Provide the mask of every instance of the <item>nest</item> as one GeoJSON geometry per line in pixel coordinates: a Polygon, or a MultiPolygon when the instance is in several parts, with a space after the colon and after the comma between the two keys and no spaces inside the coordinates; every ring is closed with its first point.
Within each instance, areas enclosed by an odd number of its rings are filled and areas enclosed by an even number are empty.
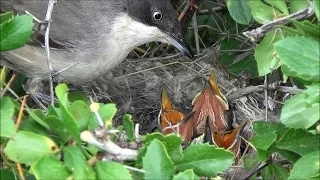
{"type": "MultiPolygon", "coordinates": [[[[118,112],[114,122],[115,126],[121,124],[123,115],[127,113],[132,115],[135,122],[140,124],[140,133],[145,134],[158,130],[157,120],[161,105],[161,92],[163,88],[166,88],[171,99],[176,108],[188,114],[193,108],[191,103],[195,95],[206,85],[207,79],[211,71],[215,72],[219,86],[222,92],[227,98],[237,93],[237,89],[244,86],[240,80],[234,79],[228,76],[221,65],[218,60],[219,47],[213,47],[206,50],[202,53],[192,60],[185,57],[179,54],[170,55],[162,58],[143,58],[136,60],[128,59],[115,69],[104,77],[92,83],[93,86],[86,86],[82,87],[87,94],[93,97],[98,101],[107,103],[111,102],[116,104],[118,108],[118,112]]],[[[252,121],[263,119],[265,113],[262,104],[253,93],[229,102],[232,108],[229,114],[229,123],[235,126],[244,119],[252,121]]],[[[252,128],[247,126],[245,133],[247,137],[251,136],[252,128]]]]}

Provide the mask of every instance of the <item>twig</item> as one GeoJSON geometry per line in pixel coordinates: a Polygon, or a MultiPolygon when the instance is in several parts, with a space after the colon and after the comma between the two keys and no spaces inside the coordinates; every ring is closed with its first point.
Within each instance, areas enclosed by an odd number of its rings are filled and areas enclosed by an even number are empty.
{"type": "Polygon", "coordinates": [[[267,84],[268,86],[267,79],[267,75],[265,75],[264,85],[266,88],[264,90],[265,106],[265,121],[268,122],[268,111],[269,105],[268,98],[269,100],[268,95],[268,88],[267,84]]]}
{"type": "Polygon", "coordinates": [[[2,90],[1,97],[3,97],[8,89],[8,87],[9,89],[12,83],[15,79],[16,78],[16,74],[13,74],[11,78],[4,89],[2,90]]]}
{"type": "Polygon", "coordinates": [[[195,12],[192,18],[192,24],[194,32],[195,40],[196,47],[197,53],[198,55],[200,52],[199,38],[199,34],[197,26],[197,17],[195,12]]]}
{"type": "Polygon", "coordinates": [[[41,23],[43,23],[43,21],[42,21],[29,12],[27,11],[25,11],[26,14],[32,16],[34,21],[35,21],[40,24],[41,23]]]}
{"type": "Polygon", "coordinates": [[[28,95],[26,95],[23,97],[23,101],[22,101],[18,117],[16,124],[16,130],[17,132],[21,124],[23,115],[24,107],[26,103],[26,98],[27,100],[28,95]]]}
{"type": "Polygon", "coordinates": [[[134,135],[136,140],[140,139],[139,138],[139,128],[140,124],[136,123],[138,124],[135,124],[135,130],[134,128],[135,132],[134,135]]]}
{"type": "Polygon", "coordinates": [[[137,159],[138,154],[138,150],[134,150],[120,147],[109,139],[105,139],[104,142],[102,142],[98,141],[96,137],[90,132],[88,131],[83,131],[80,136],[82,140],[83,141],[98,147],[104,150],[108,153],[112,155],[116,156],[117,160],[122,161],[133,161],[137,159]]]}
{"type": "Polygon", "coordinates": [[[222,7],[207,8],[209,9],[203,10],[198,10],[198,12],[197,12],[199,15],[208,14],[211,12],[209,11],[220,11],[226,8],[224,7],[220,6],[222,7]]]}
{"type": "Polygon", "coordinates": [[[95,106],[97,105],[93,100],[91,96],[89,97],[90,99],[91,104],[90,107],[91,111],[93,111],[94,112],[100,126],[103,127],[104,125],[104,123],[101,117],[98,112],[98,108],[95,106]]]}
{"type": "Polygon", "coordinates": [[[181,22],[181,21],[184,17],[187,12],[190,8],[191,7],[191,3],[187,0],[187,3],[185,7],[181,13],[180,14],[178,18],[179,21],[181,22]]]}
{"type": "Polygon", "coordinates": [[[275,26],[280,25],[284,25],[288,23],[289,21],[289,19],[302,19],[307,18],[314,14],[314,10],[312,6],[312,5],[311,1],[309,4],[310,4],[308,8],[302,10],[287,16],[282,18],[276,19],[276,20],[266,24],[256,29],[254,29],[250,31],[243,32],[243,35],[255,42],[255,41],[259,40],[259,38],[263,37],[265,34],[272,30],[275,26]]]}
{"type": "MultiPolygon", "coordinates": [[[[0,74],[0,82],[4,82],[4,84],[6,79],[5,76],[7,70],[6,66],[3,66],[3,67],[0,74]],[[2,79],[3,78],[5,79],[2,79]]],[[[2,86],[0,83],[1,87],[0,88],[2,88],[2,86]]]]}
{"type": "Polygon", "coordinates": [[[227,96],[228,101],[230,102],[234,100],[244,96],[253,92],[265,91],[263,90],[267,88],[269,89],[267,90],[274,90],[283,92],[287,92],[293,94],[295,94],[303,92],[303,90],[296,87],[290,87],[271,85],[273,84],[266,86],[265,85],[251,86],[247,87],[243,89],[237,89],[236,92],[232,93],[232,94],[227,96]]]}
{"type": "Polygon", "coordinates": [[[25,178],[22,167],[20,163],[16,163],[16,164],[19,174],[21,180],[25,180],[25,178]]]}
{"type": "MultiPolygon", "coordinates": [[[[247,145],[243,153],[242,154],[242,155],[239,160],[237,164],[239,164],[239,162],[243,161],[244,158],[249,148],[249,145],[247,145]]],[[[235,171],[233,173],[230,179],[233,180],[235,176],[239,169],[239,167],[237,167],[235,171]]],[[[244,138],[240,136],[241,139],[245,139],[244,138]]]]}
{"type": "Polygon", "coordinates": [[[50,88],[51,104],[54,105],[54,97],[53,80],[53,75],[52,77],[53,69],[52,64],[50,60],[50,55],[49,38],[49,34],[51,22],[51,17],[53,9],[54,4],[58,1],[56,0],[49,0],[48,5],[46,16],[44,22],[40,24],[40,32],[45,32],[45,45],[46,57],[49,73],[49,84],[50,88]]]}
{"type": "Polygon", "coordinates": [[[147,171],[143,170],[129,166],[125,165],[123,166],[125,167],[129,170],[142,173],[147,173],[145,172],[147,171]]]}
{"type": "Polygon", "coordinates": [[[79,61],[66,67],[62,69],[57,72],[53,73],[52,76],[55,76],[60,74],[65,71],[66,71],[75,66],[79,64],[81,61],[79,61]]]}

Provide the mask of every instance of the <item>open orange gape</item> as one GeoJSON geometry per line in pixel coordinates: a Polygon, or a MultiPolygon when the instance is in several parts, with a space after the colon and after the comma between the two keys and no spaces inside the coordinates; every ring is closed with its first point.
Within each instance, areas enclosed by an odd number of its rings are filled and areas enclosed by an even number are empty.
{"type": "Polygon", "coordinates": [[[175,108],[174,108],[165,88],[162,92],[162,106],[159,114],[158,121],[160,127],[163,134],[175,133],[179,135],[183,138],[185,144],[189,144],[193,139],[204,134],[206,135],[205,141],[210,141],[208,142],[213,143],[218,147],[224,148],[231,151],[238,157],[240,150],[240,143],[241,145],[240,135],[247,122],[248,121],[243,121],[237,128],[230,130],[228,123],[228,119],[225,112],[230,109],[227,100],[220,90],[218,86],[214,72],[212,72],[209,77],[208,84],[202,91],[197,94],[192,102],[193,110],[187,115],[175,108]]]}

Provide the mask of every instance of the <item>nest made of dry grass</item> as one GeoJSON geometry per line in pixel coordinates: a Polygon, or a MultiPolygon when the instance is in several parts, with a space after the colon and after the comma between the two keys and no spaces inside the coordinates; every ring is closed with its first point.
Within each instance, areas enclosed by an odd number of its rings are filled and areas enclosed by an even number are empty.
{"type": "MultiPolygon", "coordinates": [[[[114,122],[115,126],[121,124],[122,116],[127,113],[133,115],[134,122],[140,124],[140,133],[144,134],[157,130],[157,120],[161,105],[161,92],[163,88],[166,88],[172,101],[176,108],[181,110],[186,113],[191,111],[193,107],[191,103],[194,97],[205,85],[208,77],[211,71],[215,72],[221,90],[227,97],[237,92],[243,85],[240,80],[232,78],[224,71],[223,66],[219,64],[218,58],[219,48],[217,46],[207,49],[192,60],[185,57],[179,54],[168,56],[161,58],[145,58],[134,60],[127,60],[109,74],[99,80],[93,82],[93,86],[87,86],[83,87],[84,91],[94,97],[98,102],[111,102],[116,103],[118,110],[117,116],[114,122]]],[[[238,123],[245,119],[251,121],[264,119],[265,115],[265,110],[263,104],[262,99],[251,93],[247,95],[229,102],[232,108],[232,112],[229,116],[230,123],[238,123]]],[[[250,126],[247,131],[248,136],[251,132],[250,126]]]]}

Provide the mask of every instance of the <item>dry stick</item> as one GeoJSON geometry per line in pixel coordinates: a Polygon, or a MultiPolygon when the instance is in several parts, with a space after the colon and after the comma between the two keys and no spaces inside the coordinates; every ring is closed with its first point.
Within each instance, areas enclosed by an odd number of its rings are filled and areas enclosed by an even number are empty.
{"type": "Polygon", "coordinates": [[[0,78],[0,82],[5,82],[5,79],[1,79],[4,77],[7,70],[6,66],[3,66],[2,70],[1,71],[0,78]]]}
{"type": "Polygon", "coordinates": [[[191,5],[192,4],[188,1],[187,0],[187,4],[183,10],[180,14],[178,18],[179,22],[181,22],[181,20],[182,20],[189,9],[191,5]]]}
{"type": "Polygon", "coordinates": [[[216,7],[214,8],[208,8],[205,10],[198,10],[197,14],[198,13],[200,15],[208,14],[212,12],[212,11],[216,11],[214,12],[219,11],[220,11],[227,8],[222,7],[216,7]]]}
{"type": "Polygon", "coordinates": [[[291,87],[279,86],[268,85],[267,87],[264,85],[260,85],[256,86],[252,86],[242,89],[236,89],[238,90],[234,93],[228,96],[227,97],[228,101],[230,102],[244,96],[253,92],[265,91],[263,90],[267,88],[270,90],[275,90],[283,92],[287,92],[293,94],[295,94],[303,92],[303,90],[295,87],[291,87]]]}
{"type": "Polygon", "coordinates": [[[256,29],[254,29],[250,31],[243,32],[243,35],[252,40],[252,41],[256,41],[274,28],[275,26],[280,25],[284,25],[288,23],[289,22],[288,19],[302,19],[307,18],[314,14],[314,10],[312,6],[312,4],[310,1],[309,5],[310,4],[308,8],[302,10],[287,16],[282,18],[277,19],[256,29]]]}
{"type": "Polygon", "coordinates": [[[21,180],[25,180],[25,178],[22,167],[20,163],[16,163],[16,164],[19,174],[21,180]]]}
{"type": "Polygon", "coordinates": [[[50,60],[50,55],[49,38],[49,34],[51,22],[51,17],[53,9],[54,4],[58,1],[55,0],[49,0],[48,5],[46,16],[44,21],[46,24],[45,26],[43,22],[40,26],[40,31],[45,31],[45,45],[46,57],[49,73],[49,82],[50,88],[51,104],[54,105],[54,98],[53,81],[53,75],[52,77],[53,69],[52,64],[50,60]]]}
{"type": "Polygon", "coordinates": [[[21,104],[21,106],[18,117],[16,124],[16,130],[18,131],[19,128],[22,121],[23,113],[26,102],[26,100],[28,96],[29,95],[25,95],[23,98],[23,100],[21,104]]]}
{"type": "MultiPolygon", "coordinates": [[[[243,153],[242,154],[241,158],[240,158],[239,162],[243,160],[248,150],[250,145],[248,144],[245,149],[243,153]]],[[[234,171],[231,177],[231,180],[233,180],[235,176],[236,173],[238,172],[239,168],[238,166],[236,169],[236,171],[234,171]]],[[[240,136],[241,139],[245,139],[243,138],[240,136]]]]}
{"type": "Polygon", "coordinates": [[[198,33],[199,34],[197,26],[197,17],[195,12],[192,18],[192,24],[194,31],[195,41],[197,53],[198,55],[200,52],[199,37],[198,33]]]}
{"type": "Polygon", "coordinates": [[[9,81],[6,86],[3,90],[1,94],[1,97],[3,97],[8,89],[8,87],[9,89],[12,83],[15,79],[16,78],[16,74],[13,74],[13,75],[9,81]]]}
{"type": "Polygon", "coordinates": [[[100,142],[94,134],[88,131],[83,131],[80,136],[82,141],[86,142],[100,148],[104,150],[109,154],[116,156],[119,161],[134,160],[136,160],[138,155],[138,150],[129,149],[125,148],[122,148],[110,140],[108,139],[106,139],[102,142],[100,142]]]}
{"type": "MultiPolygon", "coordinates": [[[[16,124],[16,130],[17,132],[19,128],[22,121],[23,114],[24,108],[26,101],[28,95],[25,95],[22,102],[18,117],[16,124]]],[[[17,168],[19,173],[20,179],[25,180],[25,178],[22,167],[20,163],[16,163],[17,168]]]]}
{"type": "Polygon", "coordinates": [[[265,87],[264,92],[265,98],[264,96],[265,100],[265,121],[268,122],[268,111],[269,105],[268,98],[269,100],[268,95],[268,91],[267,93],[268,89],[267,76],[266,74],[265,76],[264,85],[266,88],[265,87]]]}

